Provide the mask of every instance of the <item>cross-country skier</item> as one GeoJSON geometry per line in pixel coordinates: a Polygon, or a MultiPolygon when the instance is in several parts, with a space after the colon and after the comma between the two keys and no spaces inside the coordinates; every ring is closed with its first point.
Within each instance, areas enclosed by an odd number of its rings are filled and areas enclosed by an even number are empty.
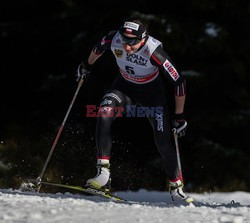
{"type": "Polygon", "coordinates": [[[135,104],[144,107],[152,107],[156,108],[154,116],[148,116],[148,119],[153,129],[155,142],[158,149],[164,161],[166,172],[169,182],[170,193],[173,199],[178,198],[184,200],[188,199],[187,195],[183,192],[182,175],[178,168],[177,157],[176,151],[172,139],[171,124],[168,115],[169,111],[166,106],[166,96],[164,92],[164,80],[161,75],[165,75],[170,82],[175,86],[175,111],[173,125],[176,129],[179,137],[185,135],[185,131],[187,124],[184,117],[184,108],[186,89],[185,80],[173,65],[163,48],[162,43],[148,34],[147,29],[143,22],[138,19],[127,19],[122,25],[119,30],[109,32],[103,39],[94,46],[88,58],[79,65],[77,72],[77,77],[87,78],[91,71],[92,66],[97,59],[104,54],[105,50],[111,50],[115,57],[120,73],[116,78],[111,87],[106,93],[103,98],[100,107],[104,114],[97,118],[96,134],[97,154],[97,175],[87,181],[86,186],[95,188],[99,190],[109,191],[110,187],[110,157],[112,144],[111,133],[111,125],[117,116],[126,113],[128,107],[135,104]],[[124,111],[113,109],[117,107],[123,107],[124,111]]]}

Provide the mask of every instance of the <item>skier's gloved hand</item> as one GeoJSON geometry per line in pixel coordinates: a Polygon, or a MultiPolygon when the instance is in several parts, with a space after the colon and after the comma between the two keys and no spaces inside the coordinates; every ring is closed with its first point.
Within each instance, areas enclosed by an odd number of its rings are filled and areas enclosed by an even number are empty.
{"type": "Polygon", "coordinates": [[[87,60],[84,60],[83,63],[82,61],[78,67],[76,77],[77,78],[76,81],[79,81],[82,77],[85,81],[89,76],[91,72],[92,66],[92,65],[89,64],[87,60]]]}
{"type": "Polygon", "coordinates": [[[179,114],[175,114],[174,116],[173,125],[174,129],[173,127],[172,131],[176,131],[176,132],[179,138],[180,137],[185,136],[186,126],[187,128],[187,123],[186,121],[183,113],[179,114]]]}

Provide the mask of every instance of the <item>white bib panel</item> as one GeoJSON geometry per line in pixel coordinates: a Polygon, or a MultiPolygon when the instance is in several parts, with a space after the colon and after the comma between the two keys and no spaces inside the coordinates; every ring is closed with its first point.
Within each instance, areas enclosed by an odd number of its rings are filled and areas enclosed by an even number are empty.
{"type": "Polygon", "coordinates": [[[132,54],[127,54],[123,48],[122,43],[119,32],[117,32],[114,37],[111,44],[111,49],[115,57],[121,73],[124,78],[129,81],[134,83],[141,84],[147,83],[152,81],[159,75],[159,71],[157,67],[151,64],[150,59],[151,55],[158,46],[162,44],[161,42],[157,40],[150,36],[143,47],[137,52],[132,54]]]}

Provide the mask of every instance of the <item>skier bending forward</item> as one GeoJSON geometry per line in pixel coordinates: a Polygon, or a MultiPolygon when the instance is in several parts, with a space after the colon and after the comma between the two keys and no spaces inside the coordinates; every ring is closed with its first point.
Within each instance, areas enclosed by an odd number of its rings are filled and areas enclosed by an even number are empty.
{"type": "Polygon", "coordinates": [[[166,105],[166,97],[164,92],[163,79],[161,74],[164,74],[167,78],[175,87],[175,111],[173,123],[177,131],[179,137],[184,135],[187,124],[184,118],[184,107],[186,90],[185,81],[173,65],[163,48],[161,42],[148,34],[146,27],[143,22],[137,19],[127,19],[122,25],[118,31],[112,31],[94,46],[88,58],[79,65],[77,72],[78,78],[87,78],[95,61],[107,50],[111,50],[115,57],[120,73],[116,78],[111,87],[106,93],[103,98],[100,107],[104,114],[97,118],[96,134],[97,154],[97,176],[88,180],[85,186],[108,192],[110,189],[110,157],[112,144],[111,133],[111,125],[117,116],[123,115],[127,112],[127,108],[132,105],[139,105],[143,107],[155,108],[155,114],[147,117],[153,129],[155,142],[158,149],[164,161],[165,168],[169,183],[170,193],[173,199],[178,198],[184,200],[189,199],[183,191],[182,175],[178,168],[177,155],[173,143],[171,130],[171,126],[166,105]],[[122,110],[113,109],[117,107],[123,107],[122,110]]]}

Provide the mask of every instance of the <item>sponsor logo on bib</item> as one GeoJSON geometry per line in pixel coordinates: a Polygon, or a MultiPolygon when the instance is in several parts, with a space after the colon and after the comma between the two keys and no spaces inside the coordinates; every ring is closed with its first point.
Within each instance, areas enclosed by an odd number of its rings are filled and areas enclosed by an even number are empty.
{"type": "Polygon", "coordinates": [[[121,58],[123,55],[123,50],[118,49],[114,49],[114,53],[116,57],[121,58]]]}

